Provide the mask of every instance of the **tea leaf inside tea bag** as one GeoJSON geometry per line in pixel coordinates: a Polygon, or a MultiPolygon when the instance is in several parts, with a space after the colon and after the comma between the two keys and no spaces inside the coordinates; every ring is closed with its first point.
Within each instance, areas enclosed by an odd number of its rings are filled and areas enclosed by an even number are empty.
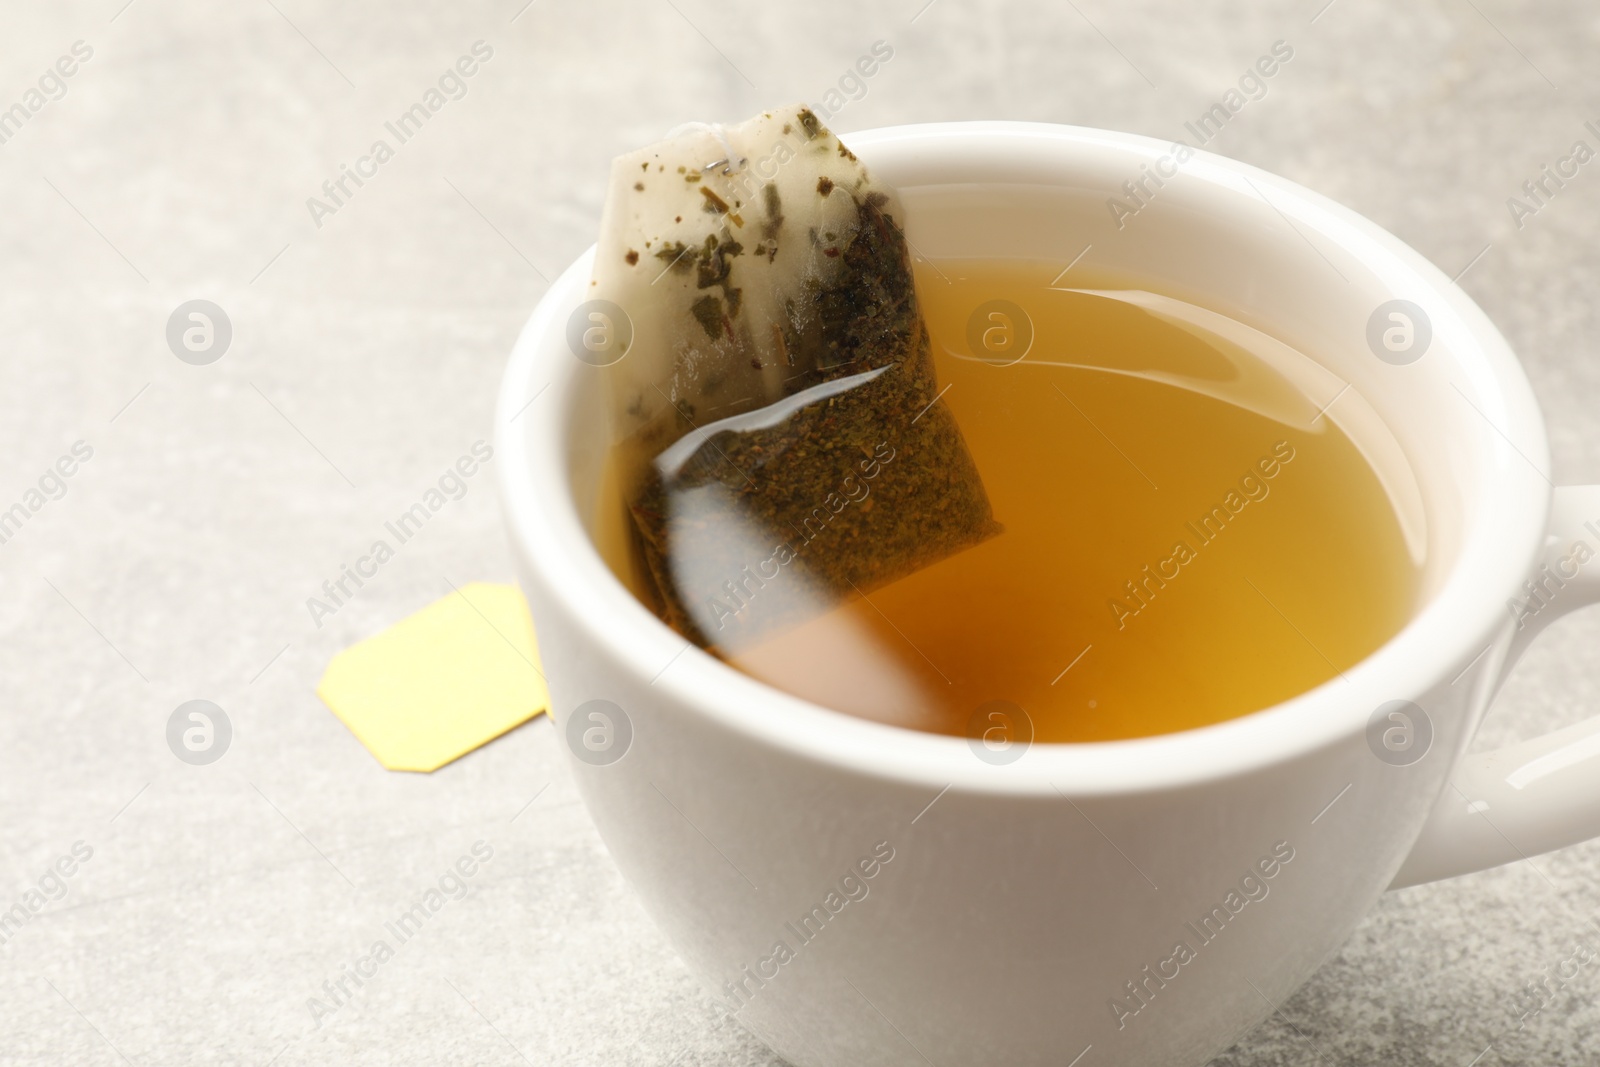
{"type": "Polygon", "coordinates": [[[632,325],[626,356],[606,368],[620,484],[663,618],[700,646],[733,652],[982,541],[1000,530],[958,427],[939,397],[928,337],[918,306],[898,198],[871,180],[861,163],[806,107],[767,112],[736,127],[700,126],[614,161],[590,296],[620,306],[632,325]]]}

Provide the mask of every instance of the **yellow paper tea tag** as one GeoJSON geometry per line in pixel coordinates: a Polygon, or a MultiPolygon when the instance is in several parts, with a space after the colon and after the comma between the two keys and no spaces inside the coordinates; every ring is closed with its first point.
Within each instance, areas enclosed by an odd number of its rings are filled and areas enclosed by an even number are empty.
{"type": "Polygon", "coordinates": [[[472,583],[333,657],[319,685],[317,694],[384,766],[390,770],[433,771],[527,721],[548,708],[548,698],[527,607],[516,585],[472,583]]]}

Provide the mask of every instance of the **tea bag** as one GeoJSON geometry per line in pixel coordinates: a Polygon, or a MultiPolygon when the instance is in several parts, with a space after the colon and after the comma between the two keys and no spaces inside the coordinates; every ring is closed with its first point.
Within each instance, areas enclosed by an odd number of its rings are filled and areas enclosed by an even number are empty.
{"type": "Polygon", "coordinates": [[[695,125],[614,162],[589,296],[622,309],[632,330],[625,356],[605,368],[620,482],[662,617],[698,645],[731,653],[989,538],[1000,530],[959,429],[939,395],[927,331],[920,315],[897,197],[871,180],[861,163],[808,108],[772,110],[734,127],[695,125]]]}

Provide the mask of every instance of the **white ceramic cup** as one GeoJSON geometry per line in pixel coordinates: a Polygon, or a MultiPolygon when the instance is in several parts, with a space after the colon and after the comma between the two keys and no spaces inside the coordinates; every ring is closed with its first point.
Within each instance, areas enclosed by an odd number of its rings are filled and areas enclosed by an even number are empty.
{"type": "Polygon", "coordinates": [[[1284,703],[1216,726],[1136,740],[1034,746],[1003,767],[977,759],[966,741],[856,719],[772,690],[690,646],[639,604],[601,562],[590,535],[607,438],[601,374],[568,349],[568,317],[584,298],[593,253],[574,263],[542,299],[513,352],[497,411],[501,488],[522,579],[538,632],[556,719],[583,796],[622,873],[712,995],[762,1040],[797,1065],[927,1064],[1202,1064],[1270,1014],[1341,944],[1384,888],[1474,871],[1600,834],[1600,719],[1484,757],[1462,755],[1491,697],[1530,637],[1553,617],[1600,597],[1589,555],[1600,542],[1600,488],[1551,489],[1546,433],[1523,372],[1492,323],[1446,275],[1377,225],[1299,186],[1237,162],[1130,135],[1046,124],[975,123],[888,128],[845,138],[877,177],[902,191],[912,245],[927,257],[994,256],[1085,263],[1150,279],[1150,286],[1242,320],[1309,354],[1352,388],[1329,409],[1374,412],[1412,475],[1427,598],[1402,632],[1354,668],[1284,703]],[[1379,308],[1409,300],[1399,320],[1379,308]]]}

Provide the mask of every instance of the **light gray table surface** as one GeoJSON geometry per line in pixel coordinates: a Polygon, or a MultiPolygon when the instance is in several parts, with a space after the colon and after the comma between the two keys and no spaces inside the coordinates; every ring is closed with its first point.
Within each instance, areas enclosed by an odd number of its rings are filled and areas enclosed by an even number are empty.
{"type": "MultiPolygon", "coordinates": [[[[1600,160],[1518,227],[1505,201],[1600,120],[1600,14],[1582,0],[1249,3],[973,2],[714,4],[710,0],[379,2],[109,0],[44,5],[7,0],[0,12],[0,109],[19,102],[78,40],[93,52],[0,147],[0,509],[12,506],[78,440],[94,454],[0,550],[0,910],[18,901],[78,841],[93,852],[34,921],[0,947],[0,1064],[767,1064],[774,1058],[705,998],[622,881],[577,796],[548,720],[538,719],[431,776],[385,772],[313,692],[329,657],[467,581],[513,578],[490,475],[483,474],[320,628],[304,604],[476,440],[490,438],[496,383],[519,328],[551,278],[594,240],[609,158],[690,119],[735,120],[772,103],[820,98],[879,39],[895,54],[834,120],[841,132],[903,122],[1003,118],[1075,123],[1173,137],[1279,38],[1295,56],[1211,147],[1299,181],[1377,220],[1454,275],[1521,353],[1550,423],[1556,481],[1599,481],[1600,160]],[[494,859],[333,1017],[314,1020],[307,1001],[369,949],[391,918],[481,839],[494,859]],[[428,124],[333,214],[315,220],[306,203],[480,39],[494,54],[428,124]],[[176,705],[198,697],[225,708],[235,736],[220,762],[193,768],[168,751],[165,724],[176,705]],[[168,315],[189,299],[214,300],[233,323],[230,350],[208,367],[180,363],[164,340],[168,315]]],[[[1217,1061],[1226,1065],[1591,1063],[1600,1058],[1600,980],[1587,969],[1521,1031],[1522,989],[1587,940],[1599,943],[1600,846],[1586,845],[1468,878],[1389,894],[1336,956],[1267,1024],[1217,1061]]],[[[1476,743],[1488,747],[1595,711],[1597,618],[1563,621],[1519,666],[1476,743]]]]}

